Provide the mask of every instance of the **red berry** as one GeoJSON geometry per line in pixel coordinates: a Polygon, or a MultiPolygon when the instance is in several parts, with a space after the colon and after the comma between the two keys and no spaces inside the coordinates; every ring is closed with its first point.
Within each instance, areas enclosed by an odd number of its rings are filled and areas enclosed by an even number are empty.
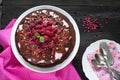
{"type": "Polygon", "coordinates": [[[52,38],[55,34],[52,32],[50,32],[49,36],[50,35],[52,38]]]}
{"type": "Polygon", "coordinates": [[[58,42],[58,37],[56,35],[54,38],[53,36],[53,40],[56,42],[58,42]]]}
{"type": "Polygon", "coordinates": [[[29,44],[32,45],[36,43],[32,41],[31,40],[29,44]]]}
{"type": "Polygon", "coordinates": [[[58,32],[58,28],[56,27],[52,29],[54,33],[58,32]]]}
{"type": "Polygon", "coordinates": [[[52,41],[51,43],[50,41],[49,48],[53,48],[54,47],[54,43],[52,41]]]}
{"type": "Polygon", "coordinates": [[[46,35],[50,35],[51,32],[48,30],[46,30],[46,35]]]}
{"type": "Polygon", "coordinates": [[[32,28],[36,25],[34,23],[30,23],[30,28],[32,28]]]}
{"type": "Polygon", "coordinates": [[[32,38],[32,41],[35,41],[36,39],[36,37],[34,35],[32,38]]]}
{"type": "Polygon", "coordinates": [[[49,37],[45,35],[44,37],[45,41],[49,41],[49,37]]]}
{"type": "Polygon", "coordinates": [[[43,24],[43,20],[42,19],[38,19],[38,24],[42,25],[43,24]]]}
{"type": "Polygon", "coordinates": [[[43,26],[38,24],[37,26],[36,24],[36,28],[40,28],[40,30],[43,26]]]}
{"type": "Polygon", "coordinates": [[[35,42],[38,46],[40,43],[41,42],[37,39],[36,38],[35,42]]]}
{"type": "Polygon", "coordinates": [[[48,21],[47,24],[48,26],[52,26],[53,22],[52,21],[48,21]]]}
{"type": "Polygon", "coordinates": [[[43,25],[43,27],[47,27],[47,23],[45,22],[41,25],[43,25]]]}
{"type": "Polygon", "coordinates": [[[27,32],[26,35],[29,36],[31,35],[31,32],[27,32]]]}
{"type": "Polygon", "coordinates": [[[39,33],[43,35],[46,33],[44,28],[40,30],[39,33]]]}
{"type": "Polygon", "coordinates": [[[33,30],[32,33],[37,33],[37,30],[33,30]]]}
{"type": "Polygon", "coordinates": [[[52,26],[48,26],[47,25],[46,30],[52,30],[52,26]]]}

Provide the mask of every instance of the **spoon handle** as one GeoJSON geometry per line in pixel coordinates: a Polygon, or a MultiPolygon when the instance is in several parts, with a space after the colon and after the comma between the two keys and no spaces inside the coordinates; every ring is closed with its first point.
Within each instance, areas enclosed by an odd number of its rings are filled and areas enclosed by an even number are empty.
{"type": "Polygon", "coordinates": [[[110,75],[110,79],[113,80],[113,73],[112,75],[113,72],[110,66],[110,65],[106,59],[105,58],[106,65],[110,75]]]}
{"type": "Polygon", "coordinates": [[[112,54],[109,49],[108,44],[105,42],[101,42],[100,45],[100,51],[102,55],[107,57],[108,61],[108,62],[111,66],[114,62],[114,58],[113,60],[112,54]]]}
{"type": "Polygon", "coordinates": [[[112,74],[116,80],[120,80],[120,73],[117,71],[112,69],[112,74]]]}
{"type": "Polygon", "coordinates": [[[111,80],[113,80],[113,78],[112,78],[113,76],[116,80],[120,80],[120,75],[118,71],[111,69],[110,64],[109,65],[108,60],[105,59],[107,67],[108,67],[108,72],[109,70],[111,80]]]}

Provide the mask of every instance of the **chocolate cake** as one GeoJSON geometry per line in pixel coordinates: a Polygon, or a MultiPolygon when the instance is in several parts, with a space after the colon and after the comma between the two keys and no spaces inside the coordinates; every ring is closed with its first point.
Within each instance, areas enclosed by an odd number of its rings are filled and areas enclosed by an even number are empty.
{"type": "Polygon", "coordinates": [[[46,9],[42,9],[44,10],[38,10],[31,13],[25,16],[19,24],[17,28],[15,36],[16,44],[18,50],[22,57],[28,62],[33,65],[41,67],[49,67],[54,66],[61,63],[62,62],[69,56],[74,47],[75,43],[75,32],[72,24],[68,19],[68,18],[63,15],[62,14],[52,10],[46,9]]]}

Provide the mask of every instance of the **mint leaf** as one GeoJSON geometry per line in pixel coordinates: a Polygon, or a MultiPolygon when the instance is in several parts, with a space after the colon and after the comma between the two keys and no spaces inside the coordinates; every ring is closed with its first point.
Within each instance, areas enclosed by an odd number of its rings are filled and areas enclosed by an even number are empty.
{"type": "Polygon", "coordinates": [[[44,37],[42,36],[41,35],[39,39],[41,43],[42,42],[43,44],[44,40],[44,37]]]}
{"type": "Polygon", "coordinates": [[[39,33],[36,33],[34,34],[36,38],[40,38],[41,37],[39,33]]]}

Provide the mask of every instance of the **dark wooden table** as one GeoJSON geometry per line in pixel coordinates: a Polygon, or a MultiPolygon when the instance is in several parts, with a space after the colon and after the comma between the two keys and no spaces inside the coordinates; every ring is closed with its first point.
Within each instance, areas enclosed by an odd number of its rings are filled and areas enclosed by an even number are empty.
{"type": "MultiPolygon", "coordinates": [[[[26,10],[32,7],[40,5],[51,5],[59,7],[67,11],[75,20],[76,21],[80,31],[81,42],[80,45],[79,50],[76,56],[73,61],[73,64],[79,74],[83,80],[88,80],[85,76],[83,71],[82,68],[81,62],[82,60],[82,56],[87,46],[89,46],[89,44],[97,40],[104,39],[110,39],[115,41],[119,43],[120,43],[120,0],[3,0],[3,3],[1,4],[2,8],[2,16],[1,21],[2,19],[1,26],[2,29],[9,23],[11,19],[16,18],[16,19],[26,10]],[[84,28],[85,29],[82,25],[83,24],[84,16],[89,16],[89,14],[95,15],[94,16],[94,18],[98,18],[100,23],[102,23],[104,27],[100,29],[89,31],[91,32],[84,32],[84,28]],[[110,18],[105,18],[105,17],[109,17],[110,18]]],[[[0,49],[1,50],[2,50],[1,46],[0,49]]]]}

